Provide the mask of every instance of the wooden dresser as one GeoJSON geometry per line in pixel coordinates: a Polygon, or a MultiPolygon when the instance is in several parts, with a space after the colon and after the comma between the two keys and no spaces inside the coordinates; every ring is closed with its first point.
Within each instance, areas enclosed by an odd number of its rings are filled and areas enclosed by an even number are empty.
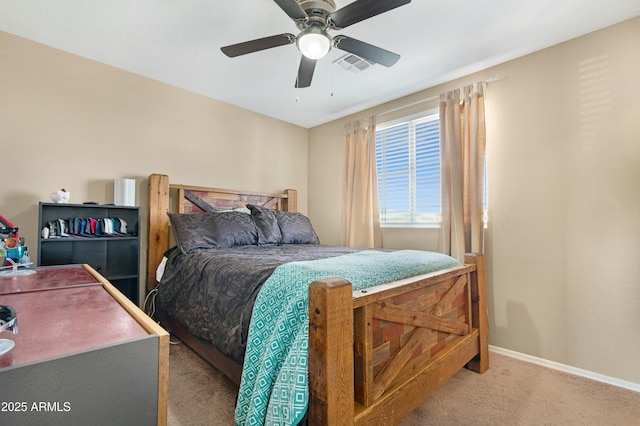
{"type": "Polygon", "coordinates": [[[19,333],[15,335],[5,331],[0,337],[15,341],[15,348],[0,357],[0,424],[23,425],[45,424],[50,425],[90,424],[95,425],[133,424],[140,425],[167,425],[168,355],[169,335],[105,279],[88,265],[38,267],[34,275],[0,276],[0,305],[11,305],[17,313],[19,333]]]}

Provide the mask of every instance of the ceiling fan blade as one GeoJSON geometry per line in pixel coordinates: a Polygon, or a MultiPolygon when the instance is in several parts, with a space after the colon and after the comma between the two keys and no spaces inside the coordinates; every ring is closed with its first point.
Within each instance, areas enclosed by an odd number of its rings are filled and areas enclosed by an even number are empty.
{"type": "Polygon", "coordinates": [[[291,34],[286,33],[284,34],[276,35],[235,44],[222,47],[221,51],[229,57],[235,57],[275,47],[291,44],[295,42],[295,36],[291,34]]]}
{"type": "Polygon", "coordinates": [[[359,22],[401,6],[408,4],[411,0],[358,0],[332,13],[330,17],[332,22],[336,28],[344,28],[359,22]]]}
{"type": "Polygon", "coordinates": [[[301,88],[310,87],[315,68],[316,64],[316,60],[310,59],[302,55],[295,86],[297,88],[301,88]]]}
{"type": "Polygon", "coordinates": [[[308,17],[307,13],[302,8],[296,0],[274,0],[278,5],[288,16],[294,20],[298,20],[305,19],[308,17]]]}
{"type": "Polygon", "coordinates": [[[342,50],[356,55],[360,57],[374,62],[383,66],[390,67],[396,63],[400,59],[400,55],[361,41],[346,36],[338,35],[333,38],[334,46],[342,50]]]}

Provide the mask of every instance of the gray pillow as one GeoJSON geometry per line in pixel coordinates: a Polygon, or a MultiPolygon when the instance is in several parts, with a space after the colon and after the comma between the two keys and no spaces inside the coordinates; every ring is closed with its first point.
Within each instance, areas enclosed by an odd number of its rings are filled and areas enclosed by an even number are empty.
{"type": "Polygon", "coordinates": [[[282,244],[320,244],[319,239],[313,228],[309,218],[302,214],[297,212],[273,211],[273,212],[277,219],[282,236],[282,244]]]}
{"type": "Polygon", "coordinates": [[[227,248],[245,245],[256,245],[258,241],[258,234],[251,216],[246,213],[235,211],[227,212],[210,212],[198,214],[181,214],[169,213],[173,234],[177,245],[184,254],[197,249],[216,249],[227,248]]]}
{"type": "Polygon", "coordinates": [[[258,245],[277,245],[282,243],[282,234],[276,217],[273,210],[263,207],[251,204],[247,204],[247,208],[251,211],[251,216],[257,229],[258,239],[258,245]]]}

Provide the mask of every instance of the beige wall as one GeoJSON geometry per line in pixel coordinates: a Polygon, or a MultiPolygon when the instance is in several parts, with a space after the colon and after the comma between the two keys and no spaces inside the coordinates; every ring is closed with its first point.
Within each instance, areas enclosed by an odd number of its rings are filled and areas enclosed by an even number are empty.
{"type": "MultiPolygon", "coordinates": [[[[498,76],[502,79],[488,85],[487,102],[489,222],[486,239],[490,320],[490,344],[631,382],[640,384],[640,330],[640,124],[640,48],[640,17],[623,23],[361,113],[310,130],[309,215],[325,243],[341,243],[340,201],[343,156],[341,123],[370,114],[391,110],[469,83],[498,76]]],[[[387,229],[382,233],[385,247],[435,248],[437,233],[430,229],[408,231],[387,229]]],[[[423,105],[432,107],[433,99],[423,105]]]]}
{"type": "MultiPolygon", "coordinates": [[[[640,244],[640,88],[636,82],[640,71],[640,17],[630,21],[323,126],[309,131],[0,32],[0,145],[3,155],[3,183],[0,187],[0,212],[18,225],[31,247],[36,247],[37,201],[48,201],[50,192],[63,187],[72,191],[72,201],[112,202],[113,177],[136,178],[138,202],[146,213],[146,177],[151,173],[167,173],[174,182],[273,191],[292,186],[300,191],[300,209],[308,212],[324,244],[341,244],[340,196],[342,191],[342,122],[406,105],[459,86],[498,75],[503,78],[489,86],[487,98],[488,164],[490,222],[487,234],[487,249],[491,344],[639,384],[640,322],[640,244]]],[[[382,239],[387,247],[435,248],[434,229],[385,232],[382,239]]]]}
{"type": "Polygon", "coordinates": [[[308,196],[307,183],[308,130],[282,122],[26,40],[0,31],[0,144],[2,155],[2,182],[0,186],[0,213],[19,227],[36,259],[38,201],[50,201],[50,193],[63,187],[71,191],[71,202],[97,201],[101,203],[113,203],[113,178],[136,178],[136,201],[140,205],[143,221],[143,266],[146,253],[147,176],[152,173],[168,174],[172,182],[272,192],[295,187],[299,192],[299,209],[306,213],[308,196]]]}

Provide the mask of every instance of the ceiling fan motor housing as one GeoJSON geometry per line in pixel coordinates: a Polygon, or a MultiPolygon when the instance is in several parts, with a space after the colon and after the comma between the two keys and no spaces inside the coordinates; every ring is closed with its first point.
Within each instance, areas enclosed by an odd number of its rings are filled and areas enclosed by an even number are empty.
{"type": "Polygon", "coordinates": [[[329,17],[336,10],[335,3],[331,0],[302,0],[298,2],[300,6],[307,14],[308,18],[303,20],[299,20],[296,22],[297,26],[301,31],[313,25],[321,26],[325,31],[330,26],[329,17]]]}
{"type": "Polygon", "coordinates": [[[323,10],[329,14],[333,13],[336,9],[335,1],[331,0],[297,0],[303,10],[307,11],[312,10],[323,10]]]}

